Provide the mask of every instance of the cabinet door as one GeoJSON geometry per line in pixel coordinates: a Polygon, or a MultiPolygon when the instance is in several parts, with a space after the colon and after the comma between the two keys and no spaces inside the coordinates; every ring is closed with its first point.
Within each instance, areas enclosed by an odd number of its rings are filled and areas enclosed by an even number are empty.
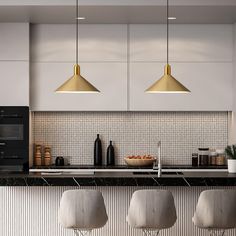
{"type": "MultiPolygon", "coordinates": [[[[117,25],[101,24],[79,25],[79,56],[80,62],[122,62],[127,61],[127,26],[118,24],[117,25]]],[[[65,25],[67,24],[40,24],[38,25],[33,25],[31,32],[32,37],[31,44],[31,57],[33,62],[74,62],[75,58],[75,25],[71,24],[65,25]]]]}
{"type": "Polygon", "coordinates": [[[31,109],[38,110],[81,111],[122,111],[127,109],[127,25],[80,25],[79,32],[79,58],[81,69],[81,74],[90,82],[102,92],[98,94],[55,94],[53,91],[73,75],[73,66],[75,59],[75,25],[53,25],[37,25],[32,27],[32,37],[31,54],[33,63],[31,70],[31,79],[32,83],[31,90],[31,109]]]}
{"type": "Polygon", "coordinates": [[[28,61],[29,59],[29,24],[27,23],[0,23],[0,60],[7,61],[11,60],[16,61],[28,61]]]}
{"type": "Polygon", "coordinates": [[[0,78],[0,104],[3,106],[29,106],[29,62],[23,62],[1,61],[0,64],[0,69],[1,73],[0,78]]]}
{"type": "MultiPolygon", "coordinates": [[[[232,25],[218,25],[180,24],[170,25],[169,40],[169,60],[175,62],[218,62],[232,62],[233,56],[233,29],[232,25]]],[[[131,62],[166,62],[166,25],[130,25],[130,58],[131,62]]]]}
{"type": "Polygon", "coordinates": [[[31,109],[35,111],[121,111],[127,109],[127,67],[126,63],[112,63],[81,63],[81,74],[90,82],[101,91],[101,93],[95,94],[59,94],[54,92],[60,85],[73,75],[73,63],[32,63],[31,97],[31,109]]]}
{"type": "Polygon", "coordinates": [[[164,63],[131,63],[130,70],[130,110],[137,111],[182,111],[223,111],[232,110],[233,92],[232,94],[233,72],[232,63],[171,63],[172,67],[172,75],[189,89],[192,92],[188,94],[153,94],[145,93],[145,90],[163,75],[164,63]]]}
{"type": "Polygon", "coordinates": [[[0,78],[0,106],[29,106],[29,23],[0,23],[0,69],[1,73],[0,78]]]}
{"type": "Polygon", "coordinates": [[[175,111],[228,110],[232,110],[232,100],[233,92],[232,88],[233,70],[232,64],[233,56],[232,47],[233,49],[233,29],[232,25],[178,25],[174,24],[170,26],[170,40],[169,49],[170,63],[172,67],[172,75],[178,80],[191,90],[191,94],[148,94],[144,91],[163,75],[166,58],[166,27],[163,25],[131,25],[130,30],[130,91],[130,110],[159,111],[157,110],[166,111],[171,110],[175,111]]]}

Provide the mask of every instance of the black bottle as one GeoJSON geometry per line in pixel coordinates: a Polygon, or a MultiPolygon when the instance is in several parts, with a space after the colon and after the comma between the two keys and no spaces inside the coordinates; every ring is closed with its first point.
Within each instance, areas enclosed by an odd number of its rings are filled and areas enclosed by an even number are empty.
{"type": "Polygon", "coordinates": [[[102,148],[101,139],[99,138],[99,134],[97,134],[97,139],[95,140],[94,149],[94,165],[97,166],[101,166],[102,164],[102,148]]]}
{"type": "Polygon", "coordinates": [[[114,148],[112,144],[112,141],[110,141],[110,144],[107,149],[107,166],[111,166],[115,165],[115,161],[114,148]]]}

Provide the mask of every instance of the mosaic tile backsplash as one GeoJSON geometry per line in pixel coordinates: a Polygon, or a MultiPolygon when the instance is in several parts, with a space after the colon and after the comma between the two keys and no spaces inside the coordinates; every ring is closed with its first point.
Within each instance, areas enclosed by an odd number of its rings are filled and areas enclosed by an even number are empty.
{"type": "Polygon", "coordinates": [[[191,164],[191,154],[197,151],[198,147],[223,148],[227,145],[228,139],[228,116],[227,112],[35,112],[34,117],[34,142],[52,146],[52,155],[69,157],[71,164],[93,164],[93,158],[94,142],[96,138],[96,134],[99,133],[103,144],[103,158],[105,164],[105,159],[106,149],[111,139],[114,143],[116,158],[116,164],[124,164],[123,158],[128,155],[141,155],[148,154],[156,156],[157,152],[157,141],[162,140],[162,156],[163,164],[191,164]]]}

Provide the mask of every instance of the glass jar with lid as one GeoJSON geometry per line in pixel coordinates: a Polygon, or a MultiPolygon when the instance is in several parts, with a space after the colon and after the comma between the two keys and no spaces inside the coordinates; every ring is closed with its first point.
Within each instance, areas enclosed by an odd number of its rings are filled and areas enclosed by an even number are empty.
{"type": "Polygon", "coordinates": [[[216,150],[217,154],[216,161],[216,165],[221,166],[222,166],[226,164],[226,158],[225,151],[222,149],[218,149],[216,150]]]}
{"type": "Polygon", "coordinates": [[[199,153],[199,165],[202,166],[208,166],[209,160],[209,148],[200,148],[198,149],[199,153]]]}
{"type": "Polygon", "coordinates": [[[211,150],[213,151],[210,151],[209,156],[209,165],[215,166],[216,164],[216,159],[218,154],[217,153],[215,150],[211,150]]]}

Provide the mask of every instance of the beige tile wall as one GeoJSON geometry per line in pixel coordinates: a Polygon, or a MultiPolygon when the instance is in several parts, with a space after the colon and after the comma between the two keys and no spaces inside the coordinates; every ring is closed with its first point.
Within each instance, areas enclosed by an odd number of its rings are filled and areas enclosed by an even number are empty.
{"type": "Polygon", "coordinates": [[[114,142],[117,164],[124,164],[123,157],[133,154],[147,154],[156,155],[157,150],[156,145],[158,140],[162,140],[162,148],[163,162],[166,164],[191,164],[191,154],[197,151],[197,147],[223,148],[227,145],[228,139],[228,112],[35,112],[34,119],[34,141],[46,144],[52,146],[52,155],[56,156],[60,155],[70,157],[72,164],[93,164],[93,155],[94,141],[98,132],[101,136],[103,145],[104,161],[105,163],[105,152],[110,139],[114,142]]]}

